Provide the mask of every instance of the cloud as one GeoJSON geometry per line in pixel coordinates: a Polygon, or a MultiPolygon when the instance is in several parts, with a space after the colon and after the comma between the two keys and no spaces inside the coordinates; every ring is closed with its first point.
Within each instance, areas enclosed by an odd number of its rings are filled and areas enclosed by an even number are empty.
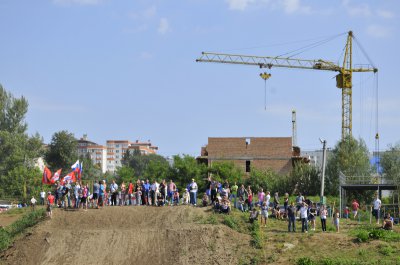
{"type": "Polygon", "coordinates": [[[83,5],[96,5],[101,3],[103,1],[101,0],[53,0],[53,3],[60,5],[70,5],[74,4],[83,5]]]}
{"type": "Polygon", "coordinates": [[[375,38],[385,38],[391,35],[391,29],[387,27],[379,26],[381,25],[369,25],[366,30],[367,34],[375,38]]]}
{"type": "Polygon", "coordinates": [[[161,18],[160,21],[158,28],[158,32],[163,35],[164,35],[170,31],[171,31],[171,30],[168,20],[165,18],[161,18]]]}
{"type": "Polygon", "coordinates": [[[394,16],[395,16],[393,12],[386,10],[377,10],[377,15],[380,17],[388,19],[394,18],[394,16]]]}
{"type": "Polygon", "coordinates": [[[229,9],[233,10],[237,10],[242,11],[246,9],[249,5],[255,2],[255,0],[224,0],[228,3],[229,9]]]}
{"type": "Polygon", "coordinates": [[[307,14],[311,13],[311,7],[307,6],[301,4],[300,0],[283,0],[282,3],[283,9],[285,13],[289,14],[298,13],[302,13],[307,14]]]}
{"type": "Polygon", "coordinates": [[[296,13],[309,14],[311,13],[311,7],[305,5],[299,0],[280,0],[276,1],[266,0],[224,0],[228,5],[230,10],[244,11],[251,6],[256,6],[266,8],[273,11],[278,10],[283,10],[287,14],[292,14],[296,13]]]}
{"type": "Polygon", "coordinates": [[[350,16],[361,16],[368,17],[372,15],[372,13],[369,5],[365,3],[357,5],[350,4],[350,0],[343,0],[342,3],[347,12],[350,16]]]}

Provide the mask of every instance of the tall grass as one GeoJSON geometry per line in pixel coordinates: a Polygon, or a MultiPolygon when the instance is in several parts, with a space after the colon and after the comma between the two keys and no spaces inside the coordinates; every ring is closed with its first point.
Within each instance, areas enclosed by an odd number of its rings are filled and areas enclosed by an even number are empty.
{"type": "Polygon", "coordinates": [[[45,213],[45,209],[37,209],[39,210],[26,212],[22,217],[9,226],[5,228],[0,228],[0,251],[1,251],[7,248],[12,243],[16,236],[20,234],[26,230],[24,229],[26,229],[35,225],[41,220],[45,217],[46,211],[45,213]]]}

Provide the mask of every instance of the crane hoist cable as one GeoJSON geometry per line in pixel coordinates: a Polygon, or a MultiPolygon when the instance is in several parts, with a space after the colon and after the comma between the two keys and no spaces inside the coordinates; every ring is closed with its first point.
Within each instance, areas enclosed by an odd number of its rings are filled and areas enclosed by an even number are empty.
{"type": "Polygon", "coordinates": [[[264,80],[264,105],[266,111],[267,99],[267,82],[266,82],[271,76],[272,75],[266,72],[262,73],[260,73],[260,77],[264,80]]]}

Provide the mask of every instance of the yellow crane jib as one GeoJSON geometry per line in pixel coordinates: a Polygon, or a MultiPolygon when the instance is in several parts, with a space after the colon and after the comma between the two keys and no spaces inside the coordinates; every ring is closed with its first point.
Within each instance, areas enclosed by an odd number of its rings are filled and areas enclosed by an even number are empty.
{"type": "MultiPolygon", "coordinates": [[[[341,65],[325,60],[320,59],[316,60],[312,60],[275,56],[277,57],[263,56],[258,56],[234,54],[202,52],[200,57],[195,62],[205,62],[231,64],[250,65],[271,69],[272,67],[279,68],[291,68],[317,70],[339,72],[336,76],[336,86],[342,90],[342,139],[352,135],[352,76],[353,72],[372,72],[376,73],[378,69],[369,65],[364,67],[353,68],[352,53],[352,43],[353,35],[352,31],[348,31],[347,40],[344,52],[343,64],[341,65]]],[[[264,73],[259,75],[266,81],[271,75],[264,73]]]]}

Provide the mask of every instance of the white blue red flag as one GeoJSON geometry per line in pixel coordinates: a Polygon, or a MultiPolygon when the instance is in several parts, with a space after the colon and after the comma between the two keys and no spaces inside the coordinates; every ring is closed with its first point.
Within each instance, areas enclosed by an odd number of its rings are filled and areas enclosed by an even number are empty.
{"type": "Polygon", "coordinates": [[[60,170],[56,171],[50,181],[53,185],[56,181],[58,181],[61,175],[61,173],[62,169],[58,169],[60,170]]]}

